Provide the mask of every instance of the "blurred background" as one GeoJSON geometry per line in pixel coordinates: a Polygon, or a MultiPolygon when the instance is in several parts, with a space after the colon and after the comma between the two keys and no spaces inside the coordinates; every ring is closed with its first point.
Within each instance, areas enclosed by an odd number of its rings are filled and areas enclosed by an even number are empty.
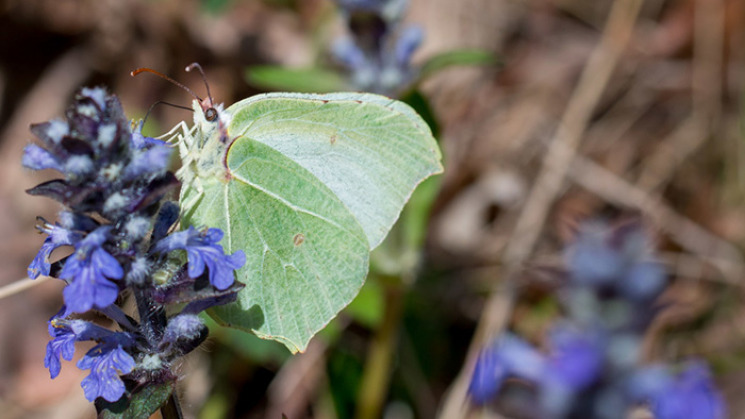
{"type": "MultiPolygon", "coordinates": [[[[497,63],[448,67],[416,84],[413,96],[434,126],[444,154],[446,173],[425,187],[429,196],[402,220],[419,228],[417,245],[403,253],[390,243],[373,255],[370,277],[357,300],[313,340],[306,353],[292,357],[282,345],[214,327],[207,342],[184,361],[179,391],[187,418],[346,417],[429,418],[462,404],[475,349],[507,327],[533,338],[544,333],[558,309],[550,290],[562,269],[561,253],[582,220],[600,217],[610,220],[640,219],[654,236],[672,283],[661,297],[665,304],[645,339],[645,359],[675,360],[694,355],[709,360],[733,418],[745,418],[745,307],[743,297],[745,230],[745,157],[743,99],[745,79],[745,1],[728,0],[411,0],[403,21],[422,27],[425,37],[413,57],[414,66],[448,50],[475,49],[492,55],[497,63]]],[[[49,199],[29,197],[23,191],[54,175],[21,168],[22,148],[33,140],[28,125],[61,116],[79,86],[104,85],[119,96],[129,117],[140,118],[158,99],[188,106],[192,98],[176,87],[152,76],[129,77],[130,70],[145,66],[166,73],[202,94],[202,80],[183,68],[195,60],[204,67],[214,99],[227,104],[266,90],[271,84],[251,76],[254,69],[269,65],[285,68],[342,70],[330,55],[332,42],[348,32],[336,3],[323,0],[0,0],[0,287],[21,280],[44,238],[34,230],[37,215],[53,221],[60,207],[49,199]]],[[[87,374],[67,362],[53,382],[43,365],[48,319],[61,306],[62,281],[50,280],[0,300],[0,413],[3,418],[95,418],[78,383],[87,374]]],[[[189,112],[160,105],[148,120],[145,134],[156,135],[191,117],[189,112]]]]}

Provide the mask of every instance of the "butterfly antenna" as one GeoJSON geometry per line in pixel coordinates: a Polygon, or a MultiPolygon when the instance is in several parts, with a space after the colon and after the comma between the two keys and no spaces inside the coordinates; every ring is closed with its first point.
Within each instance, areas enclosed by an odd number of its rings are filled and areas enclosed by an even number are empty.
{"type": "Polygon", "coordinates": [[[193,109],[189,107],[183,106],[160,100],[158,100],[151,105],[145,115],[143,119],[143,125],[145,120],[146,121],[149,116],[151,112],[156,106],[161,104],[189,111],[193,111],[193,109]]]}
{"type": "Polygon", "coordinates": [[[206,76],[202,68],[198,63],[194,62],[186,67],[185,71],[189,72],[196,68],[199,72],[201,76],[206,87],[208,97],[210,102],[210,106],[214,106],[214,102],[213,102],[208,81],[207,80],[206,76]]]}
{"type": "Polygon", "coordinates": [[[194,110],[188,107],[175,104],[161,100],[158,100],[151,105],[143,118],[141,123],[141,127],[143,127],[147,120],[150,114],[156,106],[161,104],[171,106],[176,108],[183,109],[188,111],[192,111],[194,110]]]}
{"type": "Polygon", "coordinates": [[[178,86],[186,91],[190,94],[201,103],[202,99],[186,86],[180,83],[166,75],[150,68],[138,68],[130,73],[133,77],[139,74],[144,72],[148,72],[160,77],[178,86]]]}

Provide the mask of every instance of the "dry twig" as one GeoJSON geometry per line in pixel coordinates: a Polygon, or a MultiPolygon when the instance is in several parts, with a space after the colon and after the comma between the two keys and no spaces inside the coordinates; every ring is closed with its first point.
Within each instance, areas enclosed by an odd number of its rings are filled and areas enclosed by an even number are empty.
{"type": "MultiPolygon", "coordinates": [[[[564,113],[560,124],[547,150],[540,173],[533,187],[502,258],[505,270],[503,277],[509,280],[531,253],[542,230],[550,208],[560,191],[576,149],[586,129],[591,116],[621,55],[628,43],[643,0],[616,0],[613,4],[600,41],[592,53],[564,113]]],[[[462,369],[452,386],[440,413],[443,418],[465,418],[468,384],[479,350],[503,328],[509,315],[513,293],[493,293],[485,307],[462,369]]]]}

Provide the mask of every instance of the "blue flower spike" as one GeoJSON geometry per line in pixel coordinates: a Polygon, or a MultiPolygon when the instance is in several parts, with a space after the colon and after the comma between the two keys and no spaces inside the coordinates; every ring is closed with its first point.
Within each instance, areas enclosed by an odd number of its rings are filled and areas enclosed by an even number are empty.
{"type": "MultiPolygon", "coordinates": [[[[65,307],[48,321],[51,339],[47,344],[44,364],[53,379],[60,374],[63,360],[72,361],[77,341],[93,341],[97,344],[77,362],[78,369],[91,370],[81,383],[86,399],[95,402],[100,416],[111,408],[110,404],[126,397],[132,406],[141,406],[144,396],[152,404],[147,414],[153,414],[170,394],[159,391],[162,400],[152,401],[148,388],[171,389],[179,377],[173,369],[176,359],[196,349],[208,337],[208,329],[197,316],[207,308],[234,301],[242,285],[234,281],[234,270],[245,265],[245,256],[241,251],[226,256],[218,243],[223,236],[219,229],[190,230],[178,233],[172,232],[180,214],[179,205],[162,199],[180,183],[168,167],[173,148],[165,142],[142,135],[142,123],[135,125],[128,122],[116,97],[98,87],[81,89],[66,113],[66,121],[55,120],[33,125],[30,129],[42,144],[26,146],[22,160],[23,165],[31,170],[53,169],[61,172],[62,178],[49,181],[28,190],[29,194],[54,199],[65,206],[56,224],[40,219],[39,231],[47,235],[38,253],[28,267],[28,277],[53,276],[68,282],[63,291],[65,307]],[[94,310],[114,321],[121,332],[70,316],[94,310]],[[129,291],[139,309],[137,318],[132,318],[114,303],[123,289],[129,291]],[[188,264],[179,268],[162,254],[175,250],[186,251],[188,264]],[[51,257],[57,248],[72,247],[73,253],[52,263],[51,257]],[[214,287],[195,287],[195,280],[206,270],[214,287]],[[127,384],[132,384],[132,395],[127,392],[127,384]]],[[[142,411],[126,408],[124,416],[142,416],[142,411]]]]}
{"type": "Polygon", "coordinates": [[[497,394],[504,380],[509,377],[514,377],[531,380],[539,379],[544,371],[546,361],[545,357],[526,341],[512,334],[505,334],[496,340],[482,352],[478,359],[469,388],[469,395],[476,404],[484,404],[497,394]]]}
{"type": "Polygon", "coordinates": [[[639,371],[633,376],[629,384],[630,390],[637,401],[647,403],[656,419],[685,419],[689,418],[704,419],[722,419],[726,418],[724,400],[715,388],[708,368],[701,361],[692,361],[678,374],[673,374],[668,367],[660,365],[649,367],[639,371]]]}
{"type": "Polygon", "coordinates": [[[546,371],[542,378],[557,385],[577,390],[581,390],[592,384],[601,375],[604,359],[603,338],[596,333],[579,329],[570,324],[562,323],[552,328],[549,337],[551,346],[546,371]]]}
{"type": "Polygon", "coordinates": [[[513,402],[525,409],[528,416],[550,419],[585,418],[622,419],[635,407],[646,404],[655,419],[723,419],[725,415],[724,400],[715,388],[708,369],[703,362],[690,362],[677,374],[670,372],[676,367],[666,365],[640,366],[640,344],[657,311],[652,302],[664,289],[666,274],[663,265],[655,260],[649,236],[640,222],[627,222],[613,226],[602,222],[592,222],[581,227],[578,236],[565,252],[568,271],[558,296],[566,315],[549,329],[545,355],[510,333],[505,334],[484,350],[478,360],[469,389],[471,400],[478,405],[483,405],[496,396],[516,396],[510,392],[500,393],[506,378],[515,377],[526,381],[534,391],[513,400],[501,400],[505,406],[513,402]]]}

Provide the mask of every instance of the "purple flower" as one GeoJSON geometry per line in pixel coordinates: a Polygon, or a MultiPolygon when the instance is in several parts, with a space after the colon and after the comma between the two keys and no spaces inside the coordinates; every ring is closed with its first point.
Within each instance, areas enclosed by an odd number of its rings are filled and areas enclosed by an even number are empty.
{"type": "Polygon", "coordinates": [[[589,223],[584,226],[576,241],[568,250],[568,260],[569,268],[574,279],[581,284],[607,284],[619,278],[625,268],[623,256],[618,250],[610,245],[611,231],[605,224],[595,223],[589,223]]]}
{"type": "Polygon", "coordinates": [[[349,38],[343,38],[336,41],[332,46],[332,53],[335,59],[351,70],[359,70],[367,64],[367,60],[361,49],[349,38]]]}
{"type": "Polygon", "coordinates": [[[156,175],[164,173],[167,168],[172,149],[165,145],[155,145],[148,148],[144,148],[134,151],[131,161],[124,170],[124,180],[131,180],[148,175],[156,175]]]}
{"type": "Polygon", "coordinates": [[[102,247],[103,243],[107,240],[110,226],[98,227],[77,244],[75,253],[68,258],[60,274],[60,278],[70,282],[63,292],[65,303],[72,312],[84,312],[89,310],[93,307],[103,308],[113,303],[117,298],[119,289],[117,285],[105,278],[121,279],[123,275],[123,269],[117,260],[102,247]]]}
{"type": "Polygon", "coordinates": [[[423,32],[421,28],[417,26],[411,26],[404,29],[396,42],[394,55],[397,63],[400,67],[405,68],[409,65],[409,62],[414,52],[420,45],[423,39],[423,32]]]}
{"type": "Polygon", "coordinates": [[[132,132],[131,139],[132,144],[132,148],[136,149],[140,149],[144,148],[148,146],[163,146],[167,144],[165,141],[160,140],[150,137],[145,137],[142,133],[144,122],[140,121],[132,132]]]}
{"type": "Polygon", "coordinates": [[[62,172],[64,171],[64,167],[54,155],[45,149],[34,144],[30,144],[24,148],[24,152],[22,158],[22,165],[27,168],[34,170],[53,169],[62,172]]]}
{"type": "Polygon", "coordinates": [[[496,395],[508,373],[506,366],[501,361],[498,350],[497,345],[491,345],[482,351],[477,361],[469,387],[468,392],[472,400],[478,404],[485,404],[496,395]]]}
{"type": "Polygon", "coordinates": [[[666,275],[664,267],[659,263],[648,261],[638,263],[631,267],[624,277],[619,285],[620,290],[628,297],[634,299],[640,299],[644,300],[657,295],[665,285],[666,275]]]}
{"type": "Polygon", "coordinates": [[[550,342],[550,354],[547,359],[546,368],[542,378],[544,382],[549,382],[578,391],[584,389],[598,379],[602,371],[604,360],[604,347],[601,334],[578,329],[567,323],[563,323],[552,328],[549,338],[550,342]]]}
{"type": "Polygon", "coordinates": [[[675,375],[671,374],[669,370],[660,366],[647,368],[637,373],[631,381],[629,388],[634,400],[648,402],[654,415],[655,419],[685,419],[689,418],[706,419],[723,419],[725,415],[724,400],[714,387],[708,368],[701,362],[692,362],[681,372],[675,375]]]}
{"type": "Polygon", "coordinates": [[[90,373],[81,383],[85,396],[90,402],[100,397],[110,402],[117,401],[125,392],[125,386],[119,375],[131,372],[135,366],[135,362],[131,355],[125,351],[119,342],[105,342],[96,346],[86,353],[84,357],[77,363],[79,369],[91,369],[90,373]]]}
{"type": "Polygon", "coordinates": [[[81,235],[58,225],[54,225],[44,222],[45,223],[37,227],[40,231],[49,235],[45,240],[36,256],[27,269],[28,276],[32,279],[36,279],[39,275],[50,275],[51,263],[49,259],[51,254],[56,248],[67,245],[73,245],[80,240],[81,235]]]}
{"type": "Polygon", "coordinates": [[[507,377],[512,376],[530,380],[538,380],[545,367],[545,358],[531,345],[518,337],[511,334],[507,334],[495,340],[493,344],[483,350],[479,357],[470,383],[468,392],[472,400],[478,404],[484,404],[497,394],[503,382],[507,377]]]}
{"type": "Polygon", "coordinates": [[[44,366],[49,369],[51,378],[55,378],[59,373],[61,369],[60,357],[68,361],[71,360],[74,354],[74,344],[76,341],[91,340],[98,340],[115,333],[96,325],[82,320],[64,318],[67,314],[67,310],[64,306],[61,311],[50,319],[48,326],[49,333],[53,338],[47,345],[44,366]]]}
{"type": "Polygon", "coordinates": [[[656,296],[663,287],[666,279],[664,268],[652,259],[650,239],[640,224],[636,223],[614,227],[602,222],[584,224],[576,241],[566,252],[568,267],[575,282],[582,285],[604,286],[611,285],[630,299],[645,301],[656,296]]]}
{"type": "Polygon", "coordinates": [[[557,405],[570,399],[574,393],[582,390],[597,380],[601,372],[604,356],[600,336],[574,328],[567,324],[560,324],[553,329],[550,336],[550,354],[546,357],[528,343],[514,335],[508,334],[501,337],[483,351],[478,360],[469,388],[469,393],[473,401],[478,404],[483,404],[496,395],[505,379],[512,376],[533,382],[540,387],[542,401],[552,405],[543,407],[548,411],[555,412],[559,409],[557,405]]]}
{"type": "Polygon", "coordinates": [[[190,225],[189,230],[173,233],[159,241],[155,247],[156,252],[168,252],[179,249],[187,251],[188,263],[188,275],[192,278],[197,278],[204,272],[205,266],[209,269],[209,280],[212,285],[221,290],[227,289],[234,281],[233,271],[242,267],[245,263],[245,254],[240,249],[231,255],[225,254],[221,245],[216,244],[224,237],[222,231],[216,228],[199,231],[190,225]]]}
{"type": "Polygon", "coordinates": [[[74,353],[74,344],[77,340],[77,336],[70,324],[61,325],[55,325],[54,320],[51,320],[49,329],[50,334],[53,338],[47,345],[44,366],[49,369],[51,378],[54,379],[59,374],[61,367],[60,357],[68,361],[72,360],[74,353]]]}
{"type": "Polygon", "coordinates": [[[539,381],[539,401],[543,414],[547,417],[564,417],[577,396],[600,378],[604,364],[604,346],[601,334],[593,331],[582,330],[567,323],[561,323],[551,329],[549,336],[550,351],[539,381]]]}

